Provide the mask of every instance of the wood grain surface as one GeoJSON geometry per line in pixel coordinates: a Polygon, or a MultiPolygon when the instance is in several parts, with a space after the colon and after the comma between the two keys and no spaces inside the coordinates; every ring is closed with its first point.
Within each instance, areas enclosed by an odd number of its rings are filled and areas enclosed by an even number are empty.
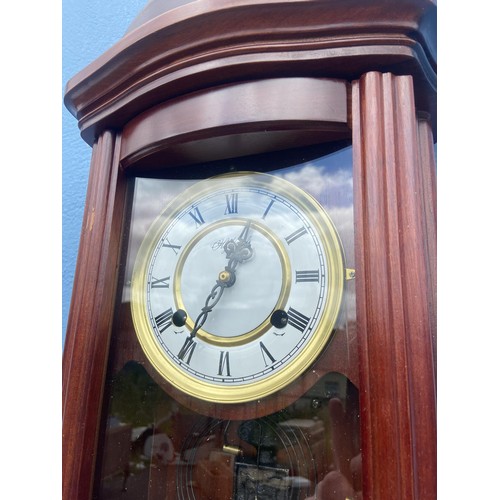
{"type": "Polygon", "coordinates": [[[363,473],[365,498],[434,499],[436,494],[436,412],[434,343],[435,339],[433,281],[436,277],[429,269],[435,268],[436,255],[433,251],[436,235],[428,221],[429,194],[423,180],[422,169],[430,172],[432,164],[427,156],[427,165],[423,165],[429,146],[424,139],[422,155],[411,77],[370,72],[353,84],[353,135],[355,198],[358,338],[360,351],[360,397],[362,416],[363,473]]]}
{"type": "Polygon", "coordinates": [[[316,78],[285,78],[279,78],[229,84],[190,94],[158,105],[142,113],[127,124],[123,131],[121,162],[122,167],[137,172],[142,170],[163,169],[172,166],[217,160],[239,156],[262,153],[289,148],[291,144],[296,147],[348,139],[351,134],[347,122],[347,82],[338,79],[316,78]]]}
{"type": "Polygon", "coordinates": [[[90,498],[100,421],[104,379],[107,369],[108,350],[114,306],[114,298],[125,185],[123,177],[119,171],[116,151],[119,147],[119,139],[112,132],[105,132],[93,148],[88,189],[70,312],[63,361],[63,442],[62,457],[63,499],[81,499],[90,498]]]}

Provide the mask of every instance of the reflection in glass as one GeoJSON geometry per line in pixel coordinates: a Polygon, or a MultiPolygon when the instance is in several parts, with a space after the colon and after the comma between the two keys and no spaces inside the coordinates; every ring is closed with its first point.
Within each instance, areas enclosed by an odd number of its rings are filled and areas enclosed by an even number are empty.
{"type": "Polygon", "coordinates": [[[327,374],[293,404],[272,415],[252,420],[224,420],[199,415],[184,408],[163,392],[138,363],[130,362],[120,371],[113,381],[111,396],[112,403],[105,436],[102,476],[99,499],[143,499],[170,498],[203,500],[258,499],[338,499],[353,498],[360,486],[360,460],[358,391],[345,376],[334,372],[327,374]]]}

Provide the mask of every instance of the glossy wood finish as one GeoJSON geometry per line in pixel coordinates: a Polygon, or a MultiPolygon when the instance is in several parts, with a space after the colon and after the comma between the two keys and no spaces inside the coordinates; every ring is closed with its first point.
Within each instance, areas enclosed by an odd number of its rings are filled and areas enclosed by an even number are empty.
{"type": "Polygon", "coordinates": [[[107,368],[108,349],[114,306],[116,275],[125,184],[118,167],[118,158],[116,152],[119,147],[119,139],[112,132],[105,132],[94,145],[76,273],[63,360],[63,476],[63,499],[90,499],[100,421],[104,379],[107,368]]]}
{"type": "Polygon", "coordinates": [[[303,78],[280,78],[230,84],[198,92],[166,102],[150,109],[129,122],[123,129],[121,160],[122,168],[144,169],[165,168],[170,166],[210,161],[289,148],[291,143],[296,147],[350,138],[350,130],[347,124],[347,82],[335,79],[303,78]]]}
{"type": "Polygon", "coordinates": [[[418,113],[418,132],[420,160],[420,169],[422,177],[422,186],[423,204],[425,212],[425,230],[431,237],[426,238],[427,250],[428,255],[435,257],[428,259],[428,272],[430,291],[429,311],[430,315],[432,331],[432,343],[434,362],[435,377],[437,377],[436,369],[437,351],[436,331],[437,327],[437,240],[437,189],[435,153],[434,148],[433,137],[429,117],[426,113],[418,113]]]}
{"type": "Polygon", "coordinates": [[[358,335],[360,348],[360,382],[364,487],[364,498],[434,499],[436,494],[436,406],[434,357],[435,309],[433,292],[435,275],[430,269],[435,269],[435,226],[430,225],[433,196],[428,190],[433,164],[429,150],[429,140],[421,136],[426,127],[419,129],[414,103],[412,78],[408,76],[397,77],[387,73],[370,72],[353,84],[353,136],[354,158],[358,335]]]}
{"type": "Polygon", "coordinates": [[[114,46],[68,82],[65,104],[78,119],[83,138],[90,144],[106,128],[120,129],[137,114],[157,104],[187,93],[236,81],[288,76],[298,76],[355,79],[365,72],[378,68],[389,68],[393,73],[414,75],[419,109],[430,111],[435,105],[436,77],[436,49],[435,38],[436,6],[433,0],[292,0],[198,0],[167,11],[145,22],[129,32],[114,46]]]}

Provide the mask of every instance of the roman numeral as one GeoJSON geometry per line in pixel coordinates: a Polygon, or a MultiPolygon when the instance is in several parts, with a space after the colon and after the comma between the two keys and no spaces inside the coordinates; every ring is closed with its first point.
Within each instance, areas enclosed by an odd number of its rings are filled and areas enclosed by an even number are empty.
{"type": "Polygon", "coordinates": [[[272,364],[276,361],[269,351],[263,343],[264,342],[260,342],[260,347],[262,356],[266,367],[268,366],[267,360],[269,360],[272,364]]]}
{"type": "Polygon", "coordinates": [[[309,282],[319,282],[319,270],[307,270],[303,271],[296,271],[296,283],[309,282]]]}
{"type": "Polygon", "coordinates": [[[161,333],[172,325],[172,321],[171,321],[173,314],[173,312],[171,308],[170,308],[165,311],[154,318],[155,322],[161,333]]]}
{"type": "Polygon", "coordinates": [[[170,275],[168,277],[157,279],[153,277],[152,276],[151,284],[151,288],[169,288],[170,275]]]}
{"type": "Polygon", "coordinates": [[[167,240],[167,243],[163,243],[163,247],[171,248],[177,256],[178,253],[178,250],[180,250],[181,246],[177,245],[170,244],[167,240]]]}
{"type": "Polygon", "coordinates": [[[189,365],[191,360],[191,358],[196,347],[196,342],[194,342],[193,338],[189,336],[184,343],[183,347],[181,349],[178,354],[178,358],[184,361],[189,365]],[[187,360],[186,358],[187,355],[187,360]]]}
{"type": "Polygon", "coordinates": [[[303,235],[307,233],[307,231],[305,227],[301,227],[301,228],[297,230],[284,239],[287,243],[289,245],[297,239],[303,235]]]}
{"type": "Polygon", "coordinates": [[[306,316],[294,309],[290,307],[287,313],[288,315],[288,324],[299,330],[300,332],[304,332],[305,329],[310,319],[310,318],[306,316]]]}
{"type": "Polygon", "coordinates": [[[262,219],[265,219],[271,208],[275,201],[276,200],[272,199],[266,209],[262,217],[262,219]]]}
{"type": "Polygon", "coordinates": [[[193,219],[195,222],[197,227],[198,227],[205,223],[205,222],[200,212],[198,207],[195,207],[189,214],[193,219]]]}
{"type": "Polygon", "coordinates": [[[230,195],[226,195],[226,204],[225,215],[238,213],[238,193],[234,193],[230,195]]]}
{"type": "Polygon", "coordinates": [[[230,376],[230,375],[229,352],[225,351],[221,351],[220,354],[219,364],[218,375],[222,375],[225,368],[226,374],[226,376],[230,376]]]}

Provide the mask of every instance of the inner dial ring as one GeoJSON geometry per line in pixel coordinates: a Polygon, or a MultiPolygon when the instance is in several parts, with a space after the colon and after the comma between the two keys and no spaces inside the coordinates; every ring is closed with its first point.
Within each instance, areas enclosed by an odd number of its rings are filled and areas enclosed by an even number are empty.
{"type": "Polygon", "coordinates": [[[288,255],[281,241],[265,225],[253,219],[234,218],[215,222],[202,230],[186,245],[179,258],[175,271],[173,285],[175,307],[187,312],[186,326],[191,331],[210,291],[223,272],[228,261],[222,249],[224,238],[237,239],[247,223],[251,219],[250,238],[254,254],[248,262],[243,262],[236,267],[236,283],[225,290],[220,302],[214,308],[203,327],[196,333],[197,337],[213,345],[229,347],[245,344],[261,336],[272,327],[270,316],[275,310],[284,308],[289,296],[291,284],[291,267],[288,255]],[[213,258],[215,245],[219,251],[217,257],[213,258]],[[256,306],[252,309],[252,299],[256,301],[256,306]]]}

